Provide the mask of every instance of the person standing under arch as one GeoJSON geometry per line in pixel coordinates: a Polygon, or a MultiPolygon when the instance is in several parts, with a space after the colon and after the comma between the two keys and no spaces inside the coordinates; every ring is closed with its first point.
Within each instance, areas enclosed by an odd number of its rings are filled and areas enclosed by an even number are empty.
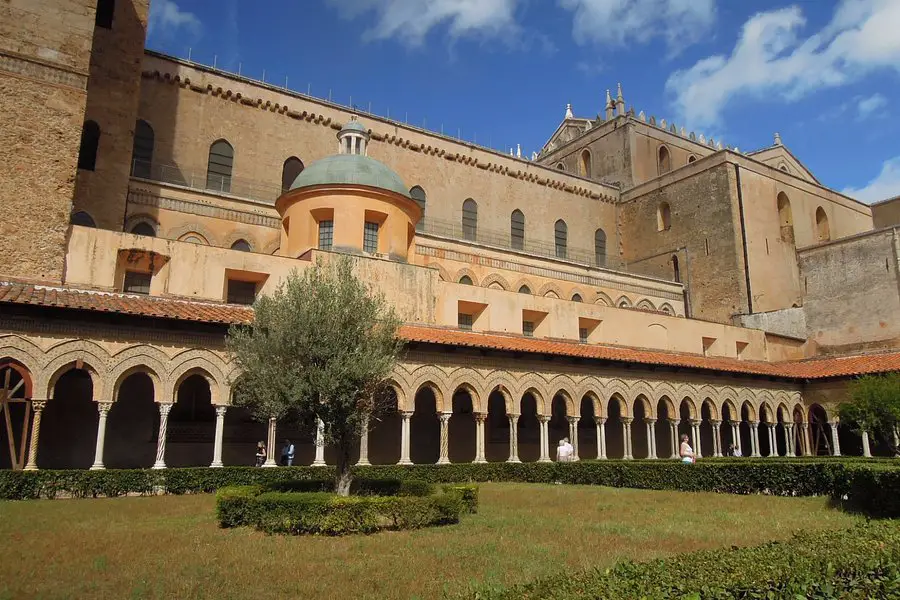
{"type": "Polygon", "coordinates": [[[681,458],[681,462],[687,464],[694,464],[696,460],[695,454],[689,442],[689,438],[685,433],[681,437],[681,441],[679,455],[681,458]]]}

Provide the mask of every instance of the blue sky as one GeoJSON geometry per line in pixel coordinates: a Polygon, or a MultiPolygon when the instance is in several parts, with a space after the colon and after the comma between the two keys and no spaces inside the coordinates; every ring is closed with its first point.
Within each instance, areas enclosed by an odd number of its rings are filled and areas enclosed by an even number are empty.
{"type": "Polygon", "coordinates": [[[801,2],[712,0],[255,0],[152,0],[148,48],[202,62],[275,83],[337,101],[422,126],[503,150],[521,144],[524,155],[540,149],[564,116],[566,104],[571,102],[576,116],[593,116],[602,111],[606,92],[621,82],[628,105],[745,151],[771,145],[774,131],[826,186],[870,202],[900,194],[900,0],[806,0],[801,2]]]}

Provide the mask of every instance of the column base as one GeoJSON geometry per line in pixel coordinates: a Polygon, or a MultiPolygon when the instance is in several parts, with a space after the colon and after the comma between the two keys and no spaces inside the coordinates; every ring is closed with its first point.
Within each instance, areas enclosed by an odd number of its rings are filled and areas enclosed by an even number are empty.
{"type": "Polygon", "coordinates": [[[472,462],[475,464],[486,464],[488,461],[486,459],[482,458],[479,459],[477,458],[472,462]]]}
{"type": "Polygon", "coordinates": [[[311,465],[311,466],[320,467],[327,466],[327,463],[323,460],[319,461],[314,461],[311,465]]]}
{"type": "Polygon", "coordinates": [[[38,469],[39,468],[35,465],[27,465],[24,467],[24,471],[37,471],[38,469]]]}
{"type": "Polygon", "coordinates": [[[436,463],[436,464],[441,465],[446,465],[451,464],[451,462],[448,457],[445,459],[439,459],[436,463]]]}
{"type": "Polygon", "coordinates": [[[397,465],[408,466],[409,466],[414,464],[411,460],[407,459],[406,460],[402,459],[396,463],[397,465]]]}
{"type": "Polygon", "coordinates": [[[223,468],[224,466],[225,465],[221,462],[213,462],[212,464],[211,462],[210,468],[223,468]]]}
{"type": "Polygon", "coordinates": [[[167,467],[165,463],[163,462],[157,462],[150,468],[157,470],[162,469],[166,469],[167,467]]]}
{"type": "Polygon", "coordinates": [[[355,466],[371,466],[370,460],[366,459],[362,459],[357,461],[354,465],[355,466]]]}
{"type": "Polygon", "coordinates": [[[269,461],[268,459],[267,461],[263,463],[262,467],[265,468],[273,468],[278,466],[276,462],[273,460],[269,461]]]}
{"type": "Polygon", "coordinates": [[[88,469],[92,471],[101,470],[105,470],[105,466],[101,463],[99,464],[95,463],[88,469]]]}
{"type": "Polygon", "coordinates": [[[509,458],[504,462],[511,463],[516,463],[521,464],[522,461],[517,457],[513,457],[515,458],[509,458]]]}

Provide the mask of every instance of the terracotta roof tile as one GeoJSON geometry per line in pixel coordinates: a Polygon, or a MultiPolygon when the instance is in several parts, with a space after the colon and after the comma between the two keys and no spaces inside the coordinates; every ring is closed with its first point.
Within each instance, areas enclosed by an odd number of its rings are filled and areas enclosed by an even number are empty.
{"type": "MultiPolygon", "coordinates": [[[[900,371],[900,352],[819,358],[775,363],[710,357],[688,354],[552,340],[491,333],[482,333],[430,326],[404,325],[399,334],[406,341],[497,350],[512,352],[533,353],[651,365],[796,379],[813,379],[883,372],[900,371]]],[[[154,317],[186,321],[226,324],[251,322],[253,314],[252,308],[243,306],[41,286],[0,281],[0,304],[23,304],[154,317]]]]}

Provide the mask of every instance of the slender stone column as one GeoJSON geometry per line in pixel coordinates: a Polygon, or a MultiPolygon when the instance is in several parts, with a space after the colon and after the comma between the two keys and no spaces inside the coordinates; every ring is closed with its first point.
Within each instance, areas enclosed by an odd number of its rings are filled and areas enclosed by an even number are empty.
{"type": "Polygon", "coordinates": [[[573,449],[572,461],[580,461],[578,430],[578,423],[581,417],[573,416],[569,416],[568,418],[570,434],[570,438],[573,449]]]}
{"type": "Polygon", "coordinates": [[[172,403],[159,403],[160,421],[158,436],[158,442],[155,462],[152,469],[166,469],[165,456],[167,429],[168,416],[172,407],[172,403]]]}
{"type": "Polygon", "coordinates": [[[758,431],[759,421],[749,421],[751,437],[751,457],[760,457],[759,448],[759,444],[758,431]]]}
{"type": "Polygon", "coordinates": [[[518,437],[517,426],[519,415],[517,414],[507,414],[510,422],[510,429],[509,438],[510,442],[509,455],[507,462],[514,463],[519,463],[521,462],[518,455],[518,437]]]}
{"type": "Polygon", "coordinates": [[[790,457],[794,457],[793,438],[793,424],[784,424],[784,430],[785,448],[786,456],[790,457]]]}
{"type": "Polygon", "coordinates": [[[769,452],[767,457],[778,457],[777,447],[777,443],[775,435],[775,425],[771,423],[765,423],[766,429],[766,434],[768,438],[769,452]]]}
{"type": "Polygon", "coordinates": [[[218,468],[223,467],[222,457],[224,428],[224,419],[228,407],[224,405],[215,405],[216,419],[216,425],[214,443],[214,447],[213,460],[210,466],[214,468],[218,468]]]}
{"type": "Polygon", "coordinates": [[[806,421],[800,424],[801,432],[801,452],[802,456],[811,456],[809,434],[809,425],[806,421]]]}
{"type": "Polygon", "coordinates": [[[721,421],[717,420],[711,420],[710,422],[712,427],[713,439],[713,457],[722,457],[721,444],[721,430],[720,432],[721,421]]]}
{"type": "Polygon", "coordinates": [[[863,430],[862,434],[862,438],[863,456],[866,457],[871,457],[869,436],[868,431],[863,430]]]}
{"type": "Polygon", "coordinates": [[[670,457],[672,459],[679,459],[679,444],[678,425],[678,421],[674,419],[668,419],[669,423],[671,435],[671,447],[672,453],[670,457]]]}
{"type": "MultiPolygon", "coordinates": [[[[262,466],[265,467],[277,467],[277,463],[275,457],[275,447],[277,443],[276,433],[277,431],[277,419],[274,417],[270,417],[268,424],[267,445],[266,449],[267,453],[267,457],[262,466]]],[[[316,453],[318,457],[319,450],[319,446],[317,442],[316,453]]]]}
{"type": "Polygon", "coordinates": [[[743,452],[741,448],[740,429],[739,428],[740,423],[737,421],[729,421],[732,428],[732,443],[737,450],[741,451],[742,456],[743,452]]]}
{"type": "MultiPolygon", "coordinates": [[[[893,439],[894,447],[896,448],[900,447],[900,427],[895,427],[893,431],[893,439]]],[[[895,453],[894,458],[900,457],[900,455],[895,453]]]]}
{"type": "Polygon", "coordinates": [[[597,459],[607,459],[605,429],[606,417],[595,417],[595,422],[597,433],[597,459]]]}
{"type": "Polygon", "coordinates": [[[695,457],[698,458],[703,458],[700,435],[700,425],[702,421],[698,419],[693,419],[690,421],[695,457]]]}
{"type": "Polygon", "coordinates": [[[538,462],[551,462],[551,458],[549,452],[549,424],[550,416],[540,415],[538,417],[540,432],[540,442],[541,446],[540,455],[538,462]]]}
{"type": "Polygon", "coordinates": [[[442,413],[439,415],[440,423],[440,449],[439,458],[436,464],[450,464],[449,453],[449,421],[453,413],[442,413]]]}
{"type": "Polygon", "coordinates": [[[834,456],[841,456],[840,444],[839,439],[838,430],[839,422],[836,418],[835,420],[829,423],[832,441],[832,450],[834,456]]]}
{"type": "Polygon", "coordinates": [[[633,459],[633,452],[631,434],[631,428],[630,426],[633,421],[633,417],[622,417],[623,428],[624,450],[624,459],[628,460],[633,459]]]}
{"type": "Polygon", "coordinates": [[[98,402],[97,406],[99,414],[99,418],[95,449],[95,458],[90,470],[101,470],[105,469],[103,460],[105,436],[108,414],[112,404],[111,402],[98,402]]]}
{"type": "Polygon", "coordinates": [[[411,435],[410,428],[410,420],[413,413],[412,411],[401,411],[401,454],[399,462],[396,464],[403,465],[409,465],[413,464],[410,459],[410,439],[411,435]]]}
{"type": "Polygon", "coordinates": [[[362,420],[360,438],[360,449],[359,458],[355,466],[367,466],[371,464],[368,457],[369,431],[369,416],[367,413],[362,420]]]}
{"type": "Polygon", "coordinates": [[[46,405],[46,401],[33,400],[31,404],[33,412],[33,418],[27,463],[24,469],[29,471],[38,470],[37,461],[39,436],[42,413],[46,405]]]}
{"type": "Polygon", "coordinates": [[[475,413],[476,425],[476,454],[474,462],[477,463],[486,463],[485,450],[485,423],[487,415],[483,413],[475,413]]]}
{"type": "Polygon", "coordinates": [[[648,418],[645,421],[647,429],[648,445],[648,458],[653,459],[657,459],[657,452],[655,431],[656,419],[648,418]]]}

